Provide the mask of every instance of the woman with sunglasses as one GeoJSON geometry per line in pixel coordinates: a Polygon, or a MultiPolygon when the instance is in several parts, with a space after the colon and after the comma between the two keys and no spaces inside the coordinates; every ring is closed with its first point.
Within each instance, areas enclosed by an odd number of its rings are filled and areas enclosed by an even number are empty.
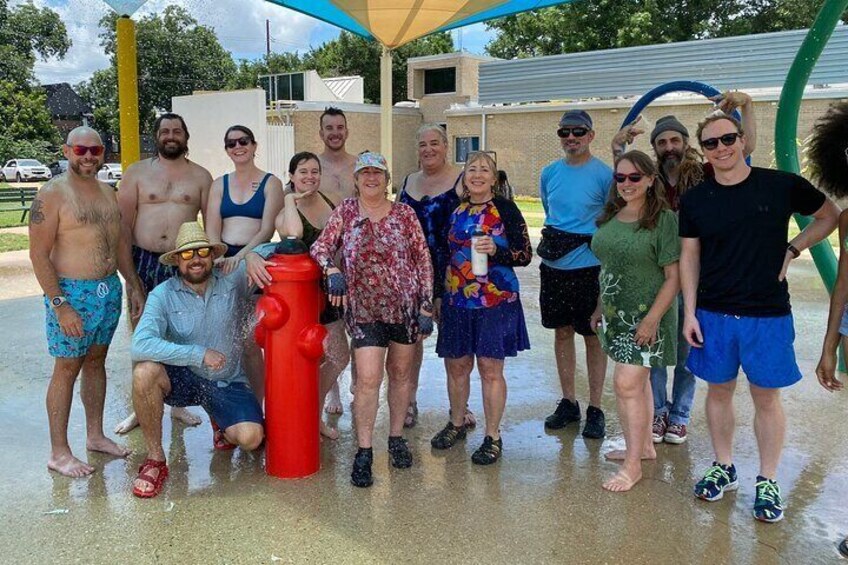
{"type": "Polygon", "coordinates": [[[668,207],[655,164],[648,155],[640,151],[625,152],[617,161],[608,202],[597,223],[599,227],[590,245],[601,264],[599,302],[590,322],[600,338],[603,349],[616,364],[613,375],[617,406],[625,440],[625,451],[617,450],[606,454],[606,459],[623,462],[620,471],[603,483],[603,488],[615,492],[629,491],[642,477],[641,459],[656,459],[652,437],[653,401],[650,379],[650,368],[672,366],[676,364],[677,308],[671,308],[679,291],[678,261],[680,254],[677,217],[668,207]]]}
{"type": "Polygon", "coordinates": [[[463,417],[470,390],[470,375],[476,362],[481,379],[485,420],[485,435],[482,445],[472,454],[472,463],[488,466],[501,458],[503,447],[499,429],[506,403],[507,387],[504,375],[504,360],[530,348],[529,339],[519,294],[519,283],[513,267],[528,265],[533,257],[526,223],[517,206],[499,194],[497,166],[490,154],[476,151],[467,158],[463,176],[463,199],[449,219],[449,257],[443,260],[447,267],[440,328],[436,351],[445,361],[451,410],[450,422],[430,440],[434,449],[448,449],[466,437],[468,427],[463,417]],[[486,274],[473,266],[475,252],[485,254],[487,258],[486,274]]]}
{"type": "MultiPolygon", "coordinates": [[[[216,178],[211,187],[205,215],[206,232],[213,243],[223,243],[227,245],[227,251],[224,257],[215,261],[225,275],[231,273],[243,258],[257,245],[270,241],[274,231],[274,221],[283,204],[282,184],[277,177],[258,168],[255,163],[257,145],[253,132],[245,126],[235,124],[227,130],[224,137],[224,148],[234,165],[235,171],[216,178]]],[[[261,351],[250,338],[245,344],[245,360],[251,386],[261,401],[264,396],[263,363],[261,351]]]]}
{"type": "MultiPolygon", "coordinates": [[[[281,238],[295,236],[310,247],[317,240],[335,208],[333,202],[318,189],[321,182],[322,169],[318,156],[310,152],[300,152],[293,156],[289,164],[289,182],[286,186],[283,209],[274,221],[281,238]]],[[[319,402],[323,409],[326,397],[349,362],[350,352],[342,319],[343,309],[332,304],[328,300],[320,317],[320,322],[328,331],[327,350],[319,370],[319,402]]],[[[255,254],[249,254],[247,258],[249,272],[260,288],[271,283],[271,277],[265,268],[265,263],[255,254]]],[[[339,437],[338,431],[320,420],[320,433],[328,438],[334,440],[339,437]]]]}
{"type": "Polygon", "coordinates": [[[384,372],[388,374],[389,433],[388,450],[392,467],[407,468],[413,464],[412,454],[402,435],[404,419],[409,401],[409,386],[416,342],[433,332],[432,308],[433,272],[425,238],[413,210],[407,205],[390,201],[387,197],[389,173],[385,157],[375,153],[366,152],[358,156],[354,171],[355,197],[344,200],[333,212],[311,250],[311,255],[324,269],[327,276],[327,291],[334,306],[345,305],[345,323],[354,349],[357,377],[353,411],[359,448],[354,460],[350,481],[356,487],[369,487],[372,483],[372,438],[379,402],[379,394],[384,372]],[[336,255],[341,250],[341,265],[337,266],[336,255]]]}

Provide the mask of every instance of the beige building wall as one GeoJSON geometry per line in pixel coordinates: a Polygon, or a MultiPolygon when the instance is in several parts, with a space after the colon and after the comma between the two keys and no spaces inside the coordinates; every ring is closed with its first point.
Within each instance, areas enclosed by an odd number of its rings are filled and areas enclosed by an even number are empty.
{"type": "Polygon", "coordinates": [[[461,52],[447,54],[412,58],[408,60],[407,86],[410,99],[419,101],[419,105],[424,122],[445,123],[444,112],[455,104],[465,105],[477,98],[479,75],[479,64],[496,59],[461,52]],[[424,71],[430,69],[456,67],[456,92],[424,95],[424,71]]]}
{"type": "MultiPolygon", "coordinates": [[[[592,147],[593,153],[608,164],[613,163],[609,144],[632,105],[632,101],[612,103],[608,102],[514,106],[498,108],[486,108],[486,129],[484,137],[481,115],[483,108],[454,109],[445,113],[451,146],[450,154],[453,159],[457,137],[481,136],[481,148],[496,152],[499,168],[506,171],[518,194],[537,196],[540,171],[549,163],[563,156],[556,132],[559,117],[566,109],[581,108],[587,110],[593,118],[596,134],[592,147]]],[[[670,114],[675,114],[687,128],[694,139],[698,122],[712,110],[712,103],[693,100],[685,103],[654,103],[643,112],[648,132],[639,138],[633,147],[651,153],[648,134],[658,118],[670,114]]],[[[774,165],[774,126],[777,107],[776,99],[755,100],[755,109],[757,120],[757,146],[752,161],[753,165],[767,167],[774,165]]],[[[840,98],[806,99],[802,104],[798,128],[799,139],[804,139],[810,134],[815,120],[824,113],[830,104],[840,98]]]]}

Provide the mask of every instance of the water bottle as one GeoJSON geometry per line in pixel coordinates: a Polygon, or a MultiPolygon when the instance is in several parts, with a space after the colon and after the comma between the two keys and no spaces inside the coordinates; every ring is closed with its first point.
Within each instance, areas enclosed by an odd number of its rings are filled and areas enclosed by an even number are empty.
{"type": "Polygon", "coordinates": [[[472,274],[478,277],[482,277],[487,276],[488,270],[488,254],[476,250],[476,244],[480,237],[486,235],[484,231],[479,227],[472,233],[471,244],[472,274]]]}

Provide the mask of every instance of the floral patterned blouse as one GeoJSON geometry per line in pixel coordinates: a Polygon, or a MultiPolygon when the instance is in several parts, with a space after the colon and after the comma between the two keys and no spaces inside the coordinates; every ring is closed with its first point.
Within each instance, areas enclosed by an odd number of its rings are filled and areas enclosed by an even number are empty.
{"type": "Polygon", "coordinates": [[[448,242],[450,256],[445,277],[445,299],[449,305],[469,309],[494,307],[504,302],[514,302],[519,299],[519,283],[512,266],[525,266],[531,262],[532,250],[526,224],[514,202],[498,197],[484,203],[475,204],[468,201],[462,202],[451,215],[448,242]],[[477,229],[492,237],[497,248],[495,255],[489,257],[488,275],[478,278],[472,273],[471,258],[471,237],[477,229]]]}
{"type": "Polygon", "coordinates": [[[419,222],[412,208],[402,203],[393,203],[388,214],[376,223],[361,215],[358,198],[347,198],[334,210],[322,232],[310,249],[311,257],[325,269],[334,266],[333,258],[337,250],[341,248],[344,265],[338,267],[344,272],[348,290],[345,314],[346,328],[353,338],[365,337],[358,326],[378,322],[405,325],[410,340],[418,336],[418,315],[422,306],[432,307],[433,271],[427,245],[419,222]]]}

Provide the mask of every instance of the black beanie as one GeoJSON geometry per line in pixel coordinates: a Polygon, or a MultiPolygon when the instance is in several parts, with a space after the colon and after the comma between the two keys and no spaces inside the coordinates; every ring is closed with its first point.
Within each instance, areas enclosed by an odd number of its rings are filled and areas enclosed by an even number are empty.
{"type": "Polygon", "coordinates": [[[674,131],[679,133],[685,137],[689,138],[689,133],[685,126],[673,115],[668,115],[658,119],[650,137],[651,144],[653,145],[656,138],[661,134],[667,131],[674,131]]]}

